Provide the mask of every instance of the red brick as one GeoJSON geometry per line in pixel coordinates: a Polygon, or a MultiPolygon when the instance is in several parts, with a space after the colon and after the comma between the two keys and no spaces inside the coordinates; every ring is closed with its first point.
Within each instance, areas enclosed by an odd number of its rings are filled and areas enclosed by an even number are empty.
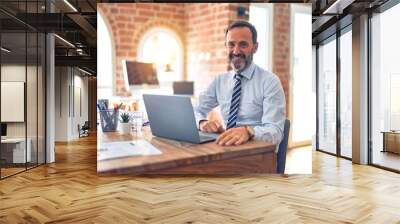
{"type": "Polygon", "coordinates": [[[125,27],[127,23],[121,22],[120,22],[116,24],[116,27],[121,28],[125,28],[125,27]]]}
{"type": "Polygon", "coordinates": [[[201,10],[208,9],[208,3],[200,3],[202,4],[198,4],[200,5],[199,8],[201,10]]]}
{"type": "Polygon", "coordinates": [[[153,17],[155,13],[154,14],[154,10],[138,10],[137,13],[137,15],[139,15],[143,17],[153,17]]]}
{"type": "Polygon", "coordinates": [[[145,22],[150,18],[146,17],[138,16],[136,17],[132,20],[136,23],[141,23],[145,22]]]}
{"type": "Polygon", "coordinates": [[[136,10],[135,10],[131,8],[126,8],[128,9],[124,8],[121,8],[120,11],[121,14],[133,14],[131,15],[135,14],[136,10]]]}
{"type": "Polygon", "coordinates": [[[160,12],[156,14],[157,16],[164,19],[167,19],[171,18],[171,14],[169,13],[164,12],[160,12]]]}
{"type": "Polygon", "coordinates": [[[113,8],[109,11],[113,14],[116,14],[120,11],[118,9],[114,8],[113,8]]]}
{"type": "Polygon", "coordinates": [[[118,79],[117,81],[116,79],[116,84],[119,85],[124,85],[125,84],[124,80],[118,79]]]}
{"type": "Polygon", "coordinates": [[[124,38],[120,38],[119,41],[122,43],[126,44],[127,43],[131,43],[132,41],[132,39],[131,38],[123,37],[124,38]]]}
{"type": "Polygon", "coordinates": [[[121,8],[134,9],[136,6],[136,4],[122,3],[124,4],[112,4],[119,8],[121,8]]]}
{"type": "Polygon", "coordinates": [[[127,15],[117,15],[115,18],[115,20],[122,22],[130,21],[132,17],[133,16],[127,15]]]}

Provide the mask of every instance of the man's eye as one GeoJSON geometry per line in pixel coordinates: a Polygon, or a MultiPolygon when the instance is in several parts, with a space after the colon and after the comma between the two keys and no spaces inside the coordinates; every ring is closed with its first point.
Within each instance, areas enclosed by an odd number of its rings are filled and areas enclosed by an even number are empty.
{"type": "Polygon", "coordinates": [[[234,45],[233,43],[229,43],[228,45],[231,49],[232,47],[233,49],[234,45]]]}
{"type": "Polygon", "coordinates": [[[238,45],[242,48],[244,48],[248,46],[248,43],[244,42],[243,42],[238,45]]]}

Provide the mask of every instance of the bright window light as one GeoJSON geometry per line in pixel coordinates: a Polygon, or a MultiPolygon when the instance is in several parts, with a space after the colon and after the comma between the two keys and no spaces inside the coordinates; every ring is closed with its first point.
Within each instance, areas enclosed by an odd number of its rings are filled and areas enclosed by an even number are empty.
{"type": "Polygon", "coordinates": [[[97,74],[98,96],[99,99],[106,98],[110,97],[112,95],[113,77],[114,76],[113,69],[113,60],[112,41],[111,37],[104,20],[100,13],[97,13],[97,44],[98,48],[97,59],[97,74]]]}
{"type": "Polygon", "coordinates": [[[157,29],[150,30],[144,37],[140,43],[139,50],[138,61],[143,62],[149,63],[153,63],[156,65],[158,78],[161,84],[167,82],[177,81],[183,79],[183,48],[180,42],[178,37],[172,31],[165,29],[159,28],[155,28],[157,29]]]}

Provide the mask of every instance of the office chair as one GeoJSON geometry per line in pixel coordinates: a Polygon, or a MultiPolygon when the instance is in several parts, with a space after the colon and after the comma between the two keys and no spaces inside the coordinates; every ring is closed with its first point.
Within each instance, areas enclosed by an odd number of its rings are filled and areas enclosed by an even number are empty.
{"type": "Polygon", "coordinates": [[[284,135],[282,140],[280,144],[279,143],[279,147],[277,155],[277,173],[283,174],[285,170],[286,154],[288,146],[288,140],[290,128],[290,120],[286,119],[285,121],[284,128],[284,135]]]}
{"type": "Polygon", "coordinates": [[[88,132],[90,128],[89,121],[85,121],[84,125],[80,127],[80,125],[78,124],[79,138],[82,137],[86,137],[90,134],[88,132]]]}

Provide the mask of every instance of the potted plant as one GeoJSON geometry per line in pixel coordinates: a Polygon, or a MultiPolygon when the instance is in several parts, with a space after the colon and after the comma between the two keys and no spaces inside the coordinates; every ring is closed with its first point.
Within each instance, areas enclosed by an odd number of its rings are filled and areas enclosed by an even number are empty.
{"type": "Polygon", "coordinates": [[[128,112],[125,112],[121,113],[120,117],[120,121],[121,131],[123,134],[130,134],[130,122],[129,124],[130,118],[130,114],[128,112]]]}

